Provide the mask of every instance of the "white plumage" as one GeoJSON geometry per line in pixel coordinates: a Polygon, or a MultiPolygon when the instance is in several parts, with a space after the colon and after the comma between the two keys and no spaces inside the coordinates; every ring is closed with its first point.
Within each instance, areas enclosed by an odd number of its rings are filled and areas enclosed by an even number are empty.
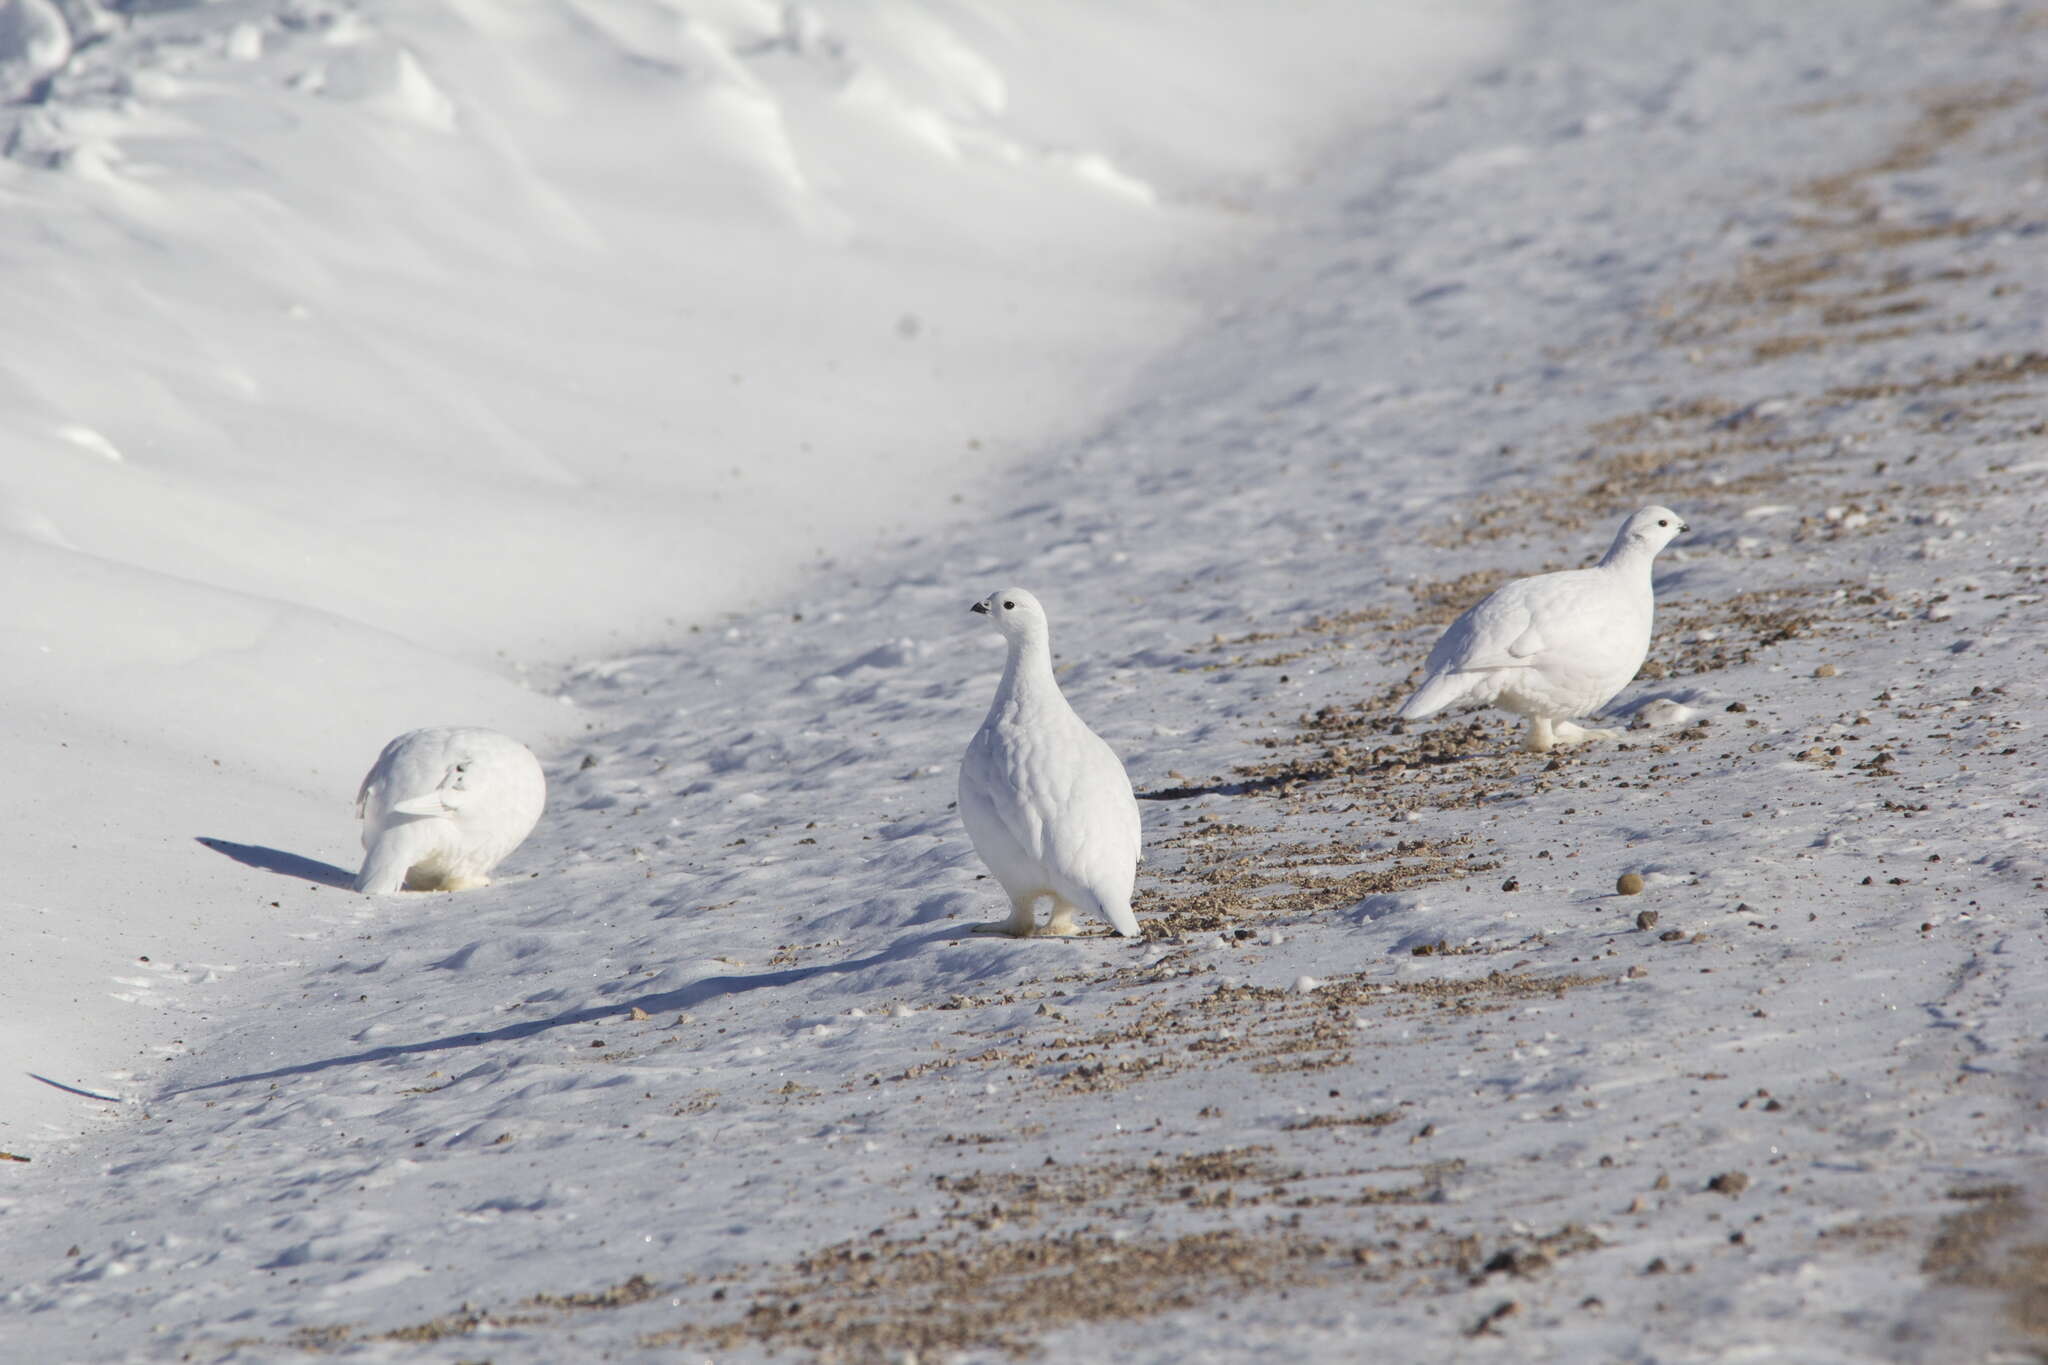
{"type": "Polygon", "coordinates": [[[526,746],[502,733],[478,727],[433,727],[407,732],[388,743],[361,785],[357,803],[367,854],[354,889],[369,895],[401,890],[461,890],[484,886],[496,865],[519,845],[535,826],[545,805],[546,783],[540,764],[526,746]]]}
{"type": "Polygon", "coordinates": [[[1568,719],[1599,711],[1634,678],[1648,652],[1654,609],[1651,569],[1656,553],[1688,527],[1676,513],[1654,504],[1630,515],[1597,566],[1512,580],[1459,617],[1443,634],[1428,657],[1424,682],[1396,713],[1402,719],[1422,719],[1460,702],[1495,705],[1529,719],[1524,748],[1541,753],[1560,743],[1617,736],[1615,731],[1583,729],[1568,719]]]}
{"type": "Polygon", "coordinates": [[[1037,931],[1035,906],[1050,897],[1054,907],[1044,934],[1071,935],[1076,910],[1102,917],[1126,937],[1140,932],[1130,904],[1141,847],[1141,822],[1132,787],[1117,754],[1081,720],[1065,699],[1054,676],[1047,618],[1035,596],[1014,587],[994,594],[971,609],[987,615],[1009,645],[1004,671],[987,717],[967,748],[960,774],[958,811],[977,851],[1011,901],[1011,918],[984,930],[1028,937],[1037,931]]]}

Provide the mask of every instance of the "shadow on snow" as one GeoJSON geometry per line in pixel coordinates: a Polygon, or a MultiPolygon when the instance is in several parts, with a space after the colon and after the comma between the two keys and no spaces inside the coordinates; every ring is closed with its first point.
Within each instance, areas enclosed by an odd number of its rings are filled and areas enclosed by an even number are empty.
{"type": "Polygon", "coordinates": [[[857,971],[912,956],[922,948],[942,940],[967,937],[974,929],[969,925],[904,936],[872,955],[833,963],[768,972],[710,976],[674,990],[564,1012],[548,1018],[519,1022],[491,1030],[461,1033],[416,1042],[384,1045],[359,1052],[234,1076],[166,1092],[167,1097],[246,1083],[314,1074],[329,1069],[422,1054],[528,1039],[557,1028],[617,1018],[637,1008],[652,1014],[687,1010],[720,998],[766,988],[786,987],[827,975],[857,971]]]}
{"type": "Polygon", "coordinates": [[[204,846],[245,865],[289,877],[343,889],[353,889],[354,873],[317,860],[261,846],[240,844],[216,838],[198,836],[195,840],[204,846]]]}

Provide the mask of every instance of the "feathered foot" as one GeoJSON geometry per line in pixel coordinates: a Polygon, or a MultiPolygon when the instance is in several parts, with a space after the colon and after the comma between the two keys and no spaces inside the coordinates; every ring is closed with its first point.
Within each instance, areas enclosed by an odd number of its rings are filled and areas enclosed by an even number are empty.
{"type": "Polygon", "coordinates": [[[429,891],[452,892],[478,889],[489,886],[491,882],[488,877],[476,877],[453,874],[426,873],[416,867],[406,878],[405,889],[413,891],[429,891]]]}
{"type": "Polygon", "coordinates": [[[1572,744],[1596,741],[1613,741],[1623,737],[1623,732],[1617,729],[1583,727],[1568,721],[1557,721],[1555,725],[1555,743],[1560,744],[1572,744]]]}
{"type": "Polygon", "coordinates": [[[1041,892],[1030,896],[1013,899],[1011,915],[1006,921],[973,925],[969,931],[972,935],[1000,935],[1020,938],[1033,936],[1037,932],[1035,907],[1038,900],[1048,894],[1041,892]]]}
{"type": "Polygon", "coordinates": [[[1622,731],[1612,729],[1582,727],[1569,721],[1531,716],[1522,746],[1525,751],[1533,753],[1546,753],[1556,747],[1595,741],[1610,741],[1622,738],[1622,731]]]}

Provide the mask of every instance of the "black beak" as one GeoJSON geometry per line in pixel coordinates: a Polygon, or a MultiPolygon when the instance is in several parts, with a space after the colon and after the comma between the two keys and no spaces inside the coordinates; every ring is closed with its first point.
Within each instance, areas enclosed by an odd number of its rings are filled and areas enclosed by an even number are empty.
{"type": "Polygon", "coordinates": [[[979,614],[988,614],[989,609],[985,601],[978,601],[971,606],[970,611],[979,614]]]}
{"type": "Polygon", "coordinates": [[[1681,533],[1685,533],[1690,531],[1690,525],[1682,522],[1678,528],[1681,533]]]}

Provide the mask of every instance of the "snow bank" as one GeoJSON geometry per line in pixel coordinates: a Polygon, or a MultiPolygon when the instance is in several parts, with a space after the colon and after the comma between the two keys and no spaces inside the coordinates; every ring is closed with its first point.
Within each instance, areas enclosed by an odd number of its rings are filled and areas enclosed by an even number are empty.
{"type": "Polygon", "coordinates": [[[294,927],[246,870],[193,844],[199,835],[343,866],[356,857],[347,800],[383,740],[420,723],[487,723],[545,745],[581,723],[519,683],[534,664],[669,630],[776,591],[816,555],[850,553],[930,516],[989,469],[1096,413],[1145,353],[1193,319],[1192,271],[1250,240],[1246,193],[1293,176],[1319,143],[1461,61],[1493,32],[1482,8],[1317,3],[1277,16],[1258,4],[1048,3],[1012,10],[936,0],[832,4],[311,0],[117,6],[17,0],[1,5],[0,216],[0,538],[9,591],[0,638],[0,740],[17,765],[0,852],[11,872],[6,971],[37,984],[0,994],[0,1026],[25,1061],[0,1077],[0,1134],[74,1124],[78,1110],[22,1069],[91,1090],[121,1089],[107,1061],[175,1028],[103,1006],[107,980],[138,954],[237,962],[294,927]]]}

